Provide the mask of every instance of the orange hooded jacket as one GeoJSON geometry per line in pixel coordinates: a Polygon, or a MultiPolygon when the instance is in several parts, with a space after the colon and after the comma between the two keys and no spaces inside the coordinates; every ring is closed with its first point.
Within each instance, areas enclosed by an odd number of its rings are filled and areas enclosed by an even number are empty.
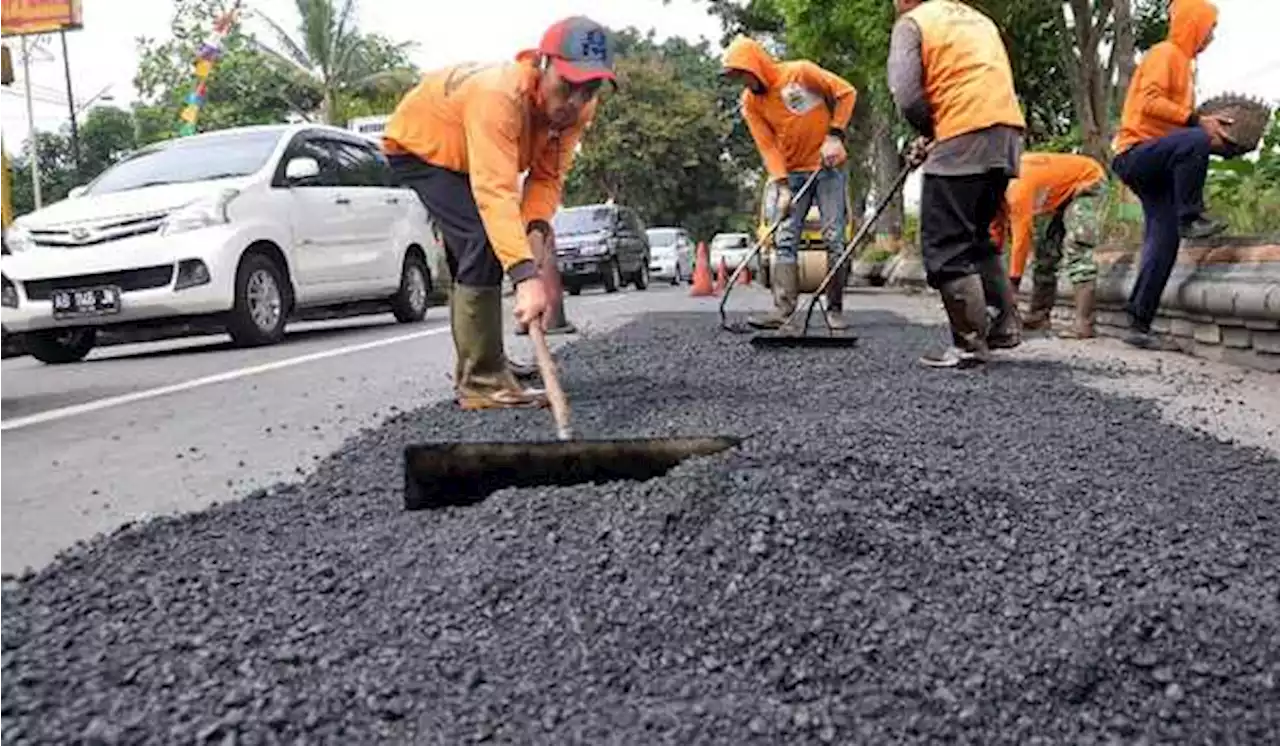
{"type": "Polygon", "coordinates": [[[1102,165],[1092,158],[1081,155],[1050,153],[1025,153],[1021,158],[1018,178],[1011,181],[1006,190],[1004,208],[992,226],[992,235],[999,247],[1004,243],[1004,222],[1008,221],[1012,246],[1010,250],[1009,276],[1021,278],[1031,252],[1035,217],[1054,213],[1076,196],[1106,178],[1106,171],[1102,165]]]}
{"type": "Polygon", "coordinates": [[[1167,40],[1151,48],[1144,57],[1134,75],[1126,95],[1121,124],[1113,143],[1113,149],[1117,156],[1137,144],[1166,136],[1176,129],[1187,126],[1194,109],[1193,62],[1200,48],[1217,23],[1219,9],[1207,0],[1174,0],[1169,12],[1169,32],[1167,40]]]}
{"type": "Polygon", "coordinates": [[[550,221],[560,203],[564,179],[572,164],[575,149],[596,111],[595,101],[588,105],[578,123],[565,131],[553,132],[541,114],[537,99],[540,74],[534,63],[534,52],[521,52],[513,63],[480,64],[467,63],[427,73],[395,108],[383,135],[383,150],[389,154],[409,153],[432,165],[468,174],[480,215],[495,254],[506,271],[522,261],[533,260],[525,227],[534,220],[550,221]],[[521,195],[519,177],[527,169],[529,173],[521,195]]]}
{"type": "Polygon", "coordinates": [[[724,53],[723,68],[750,71],[767,87],[766,93],[759,95],[745,89],[742,98],[744,117],[760,152],[769,176],[778,180],[793,171],[812,171],[821,168],[821,146],[830,129],[847,129],[856,103],[857,91],[849,82],[807,60],[776,62],[756,40],[739,35],[724,53]]]}

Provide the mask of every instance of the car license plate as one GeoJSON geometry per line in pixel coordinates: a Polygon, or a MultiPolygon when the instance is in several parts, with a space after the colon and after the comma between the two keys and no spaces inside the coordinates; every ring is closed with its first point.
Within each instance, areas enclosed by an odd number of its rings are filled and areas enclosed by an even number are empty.
{"type": "Polygon", "coordinates": [[[52,293],[53,314],[55,318],[65,318],[108,315],[119,313],[121,309],[119,288],[111,286],[77,289],[55,289],[52,293]]]}

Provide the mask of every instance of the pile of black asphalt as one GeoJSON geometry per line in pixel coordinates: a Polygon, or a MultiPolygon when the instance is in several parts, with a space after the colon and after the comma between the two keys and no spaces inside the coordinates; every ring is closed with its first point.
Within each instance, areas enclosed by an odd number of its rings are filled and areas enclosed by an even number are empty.
{"type": "Polygon", "coordinates": [[[913,364],[943,333],[887,314],[853,316],[863,339],[857,350],[758,350],[716,329],[714,315],[652,315],[603,337],[583,339],[559,354],[581,437],[734,435],[746,437],[740,448],[688,461],[650,481],[504,490],[472,506],[408,513],[402,505],[402,448],[411,441],[553,440],[548,411],[463,413],[447,403],[400,415],[353,438],[307,478],[188,516],[151,521],[77,547],[37,574],[10,580],[3,595],[3,736],[6,744],[371,743],[970,743],[975,744],[1280,743],[1280,463],[1264,454],[1166,424],[1152,403],[1098,394],[1062,365],[1011,360],[982,372],[932,371],[913,364]]]}

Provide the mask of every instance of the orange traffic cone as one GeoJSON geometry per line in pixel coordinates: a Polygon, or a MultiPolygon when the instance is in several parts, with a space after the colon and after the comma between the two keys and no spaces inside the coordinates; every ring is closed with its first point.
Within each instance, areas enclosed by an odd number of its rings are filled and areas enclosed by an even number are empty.
{"type": "Polygon", "coordinates": [[[737,285],[750,285],[752,281],[752,277],[750,267],[746,266],[743,270],[739,277],[737,285]]]}
{"type": "Polygon", "coordinates": [[[709,266],[709,258],[705,242],[699,242],[695,259],[695,264],[690,292],[690,296],[710,296],[714,294],[709,266]]]}
{"type": "Polygon", "coordinates": [[[727,282],[727,267],[724,258],[722,257],[717,269],[717,272],[714,289],[717,294],[725,289],[727,282]]]}

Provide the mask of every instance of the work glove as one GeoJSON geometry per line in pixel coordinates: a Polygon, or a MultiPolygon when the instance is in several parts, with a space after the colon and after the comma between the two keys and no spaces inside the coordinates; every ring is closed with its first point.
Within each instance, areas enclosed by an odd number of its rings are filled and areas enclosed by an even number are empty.
{"type": "Polygon", "coordinates": [[[904,152],[904,158],[909,166],[913,169],[918,168],[926,161],[929,154],[929,149],[932,143],[931,139],[925,136],[921,136],[916,138],[909,144],[904,152]]]}

